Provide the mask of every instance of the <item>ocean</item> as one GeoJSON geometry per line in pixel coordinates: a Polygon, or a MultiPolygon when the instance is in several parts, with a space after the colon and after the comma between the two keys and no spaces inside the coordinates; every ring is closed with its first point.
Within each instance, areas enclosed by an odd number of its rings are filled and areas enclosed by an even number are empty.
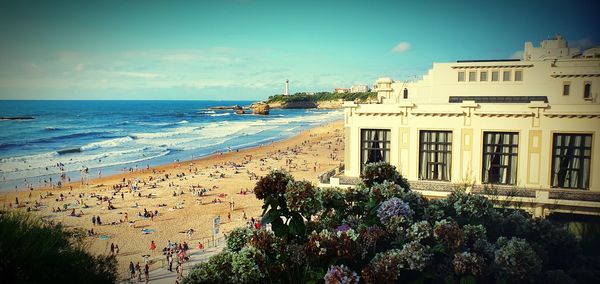
{"type": "Polygon", "coordinates": [[[136,169],[206,156],[218,152],[224,152],[258,146],[287,138],[307,129],[344,118],[340,110],[273,109],[268,116],[247,114],[238,116],[231,110],[210,110],[209,107],[238,105],[245,106],[253,103],[249,101],[0,101],[0,117],[31,117],[35,119],[9,120],[0,120],[0,191],[5,191],[43,185],[51,179],[55,184],[59,179],[81,180],[81,169],[89,168],[88,177],[93,178],[121,172],[128,169],[136,169]]]}

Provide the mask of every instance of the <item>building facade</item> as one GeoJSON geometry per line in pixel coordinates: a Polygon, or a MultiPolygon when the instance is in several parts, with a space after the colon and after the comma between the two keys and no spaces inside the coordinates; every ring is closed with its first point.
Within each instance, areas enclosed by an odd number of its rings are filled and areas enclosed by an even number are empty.
{"type": "Polygon", "coordinates": [[[367,92],[369,91],[369,87],[366,85],[353,85],[352,87],[351,85],[350,92],[353,93],[362,93],[367,92]]]}
{"type": "Polygon", "coordinates": [[[336,93],[350,93],[350,88],[335,88],[334,91],[336,93]]]}
{"type": "Polygon", "coordinates": [[[364,164],[383,160],[393,165],[412,183],[414,188],[429,196],[444,196],[453,186],[462,185],[471,190],[494,188],[502,190],[513,190],[521,199],[532,203],[532,210],[536,215],[543,216],[551,212],[579,210],[587,214],[600,214],[600,53],[598,48],[587,50],[583,54],[577,49],[569,48],[563,37],[557,36],[553,39],[542,41],[540,48],[526,42],[522,60],[478,60],[436,63],[421,80],[413,82],[396,82],[390,78],[380,78],[377,82],[378,103],[370,104],[345,103],[345,162],[343,174],[330,180],[332,185],[343,185],[345,181],[359,177],[364,164]]]}

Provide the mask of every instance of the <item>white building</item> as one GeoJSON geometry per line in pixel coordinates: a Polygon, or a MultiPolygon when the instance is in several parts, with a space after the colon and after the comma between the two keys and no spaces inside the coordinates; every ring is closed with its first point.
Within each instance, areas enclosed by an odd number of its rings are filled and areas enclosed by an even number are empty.
{"type": "Polygon", "coordinates": [[[335,88],[334,91],[336,93],[350,93],[350,88],[335,88]]]}
{"type": "Polygon", "coordinates": [[[481,191],[491,187],[503,193],[503,198],[507,198],[508,192],[518,196],[520,204],[527,203],[538,217],[553,212],[575,212],[600,215],[600,48],[589,49],[581,54],[579,50],[570,48],[561,36],[541,42],[541,47],[535,47],[529,42],[525,43],[524,60],[483,60],[436,63],[421,80],[413,82],[395,82],[390,78],[380,78],[377,82],[378,104],[345,103],[345,168],[343,174],[330,179],[330,185],[352,184],[360,174],[362,167],[368,162],[385,161],[395,166],[411,182],[414,189],[419,190],[427,196],[444,196],[456,185],[467,185],[468,190],[481,191]]]}
{"type": "Polygon", "coordinates": [[[350,92],[353,93],[362,93],[367,92],[369,91],[369,87],[366,85],[353,85],[352,87],[351,85],[350,92]]]}

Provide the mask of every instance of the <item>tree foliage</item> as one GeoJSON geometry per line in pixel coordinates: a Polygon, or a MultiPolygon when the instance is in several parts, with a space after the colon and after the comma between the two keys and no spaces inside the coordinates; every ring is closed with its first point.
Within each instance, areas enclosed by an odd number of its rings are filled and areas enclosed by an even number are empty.
{"type": "Polygon", "coordinates": [[[286,96],[282,94],[273,95],[268,98],[267,103],[282,102],[280,103],[303,102],[313,102],[326,101],[337,100],[352,101],[357,100],[362,101],[366,101],[370,99],[374,99],[378,96],[376,92],[350,93],[321,92],[318,92],[313,94],[303,93],[295,93],[295,94],[286,96]]]}
{"type": "Polygon", "coordinates": [[[115,283],[117,279],[116,261],[115,256],[91,255],[85,251],[84,234],[78,231],[64,229],[60,226],[50,226],[43,223],[41,219],[32,215],[16,212],[0,212],[0,274],[3,283],[115,283]]]}

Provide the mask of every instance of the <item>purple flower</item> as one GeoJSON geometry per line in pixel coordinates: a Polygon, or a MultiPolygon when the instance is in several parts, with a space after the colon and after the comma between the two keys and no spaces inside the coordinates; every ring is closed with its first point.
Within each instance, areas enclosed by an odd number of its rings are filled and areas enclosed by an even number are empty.
{"type": "Polygon", "coordinates": [[[385,224],[389,222],[392,218],[397,217],[409,218],[413,216],[414,212],[407,203],[398,198],[394,197],[381,203],[381,204],[377,211],[377,216],[380,218],[381,222],[385,224]]]}
{"type": "Polygon", "coordinates": [[[324,278],[326,284],[352,284],[359,283],[360,278],[357,273],[349,269],[349,268],[342,264],[343,265],[337,266],[330,266],[324,278]]]}
{"type": "Polygon", "coordinates": [[[334,230],[337,232],[343,232],[347,231],[351,229],[351,227],[346,224],[342,224],[344,225],[339,226],[334,230]]]}

